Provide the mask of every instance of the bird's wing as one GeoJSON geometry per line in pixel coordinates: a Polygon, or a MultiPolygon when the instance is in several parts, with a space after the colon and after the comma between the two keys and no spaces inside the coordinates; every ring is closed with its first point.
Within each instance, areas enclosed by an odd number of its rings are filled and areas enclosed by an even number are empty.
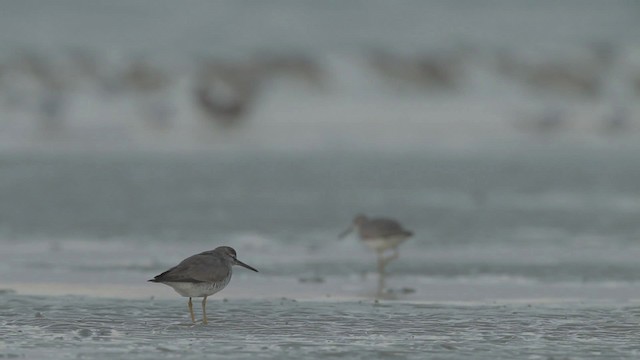
{"type": "Polygon", "coordinates": [[[396,221],[392,219],[387,219],[382,218],[378,219],[372,219],[363,225],[361,231],[363,238],[367,238],[386,237],[401,234],[409,234],[408,230],[404,230],[400,224],[396,221]]]}
{"type": "Polygon", "coordinates": [[[176,266],[155,277],[154,280],[158,282],[214,282],[223,280],[230,274],[230,267],[220,258],[208,252],[205,252],[200,254],[194,255],[184,260],[176,266]]]}

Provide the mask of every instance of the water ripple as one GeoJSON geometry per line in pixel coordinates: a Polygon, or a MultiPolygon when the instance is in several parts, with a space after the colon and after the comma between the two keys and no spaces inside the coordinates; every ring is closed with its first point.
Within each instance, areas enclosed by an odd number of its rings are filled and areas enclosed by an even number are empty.
{"type": "Polygon", "coordinates": [[[186,306],[178,301],[141,301],[71,297],[36,297],[5,295],[4,304],[11,304],[12,314],[0,313],[0,335],[5,342],[0,355],[6,357],[12,355],[34,357],[46,353],[49,359],[78,358],[200,358],[205,354],[219,354],[231,359],[270,357],[283,358],[327,357],[372,358],[421,358],[428,353],[442,358],[468,356],[476,358],[540,357],[545,358],[559,357],[594,358],[604,356],[631,357],[640,353],[640,324],[636,321],[640,307],[557,305],[485,305],[467,306],[414,304],[393,302],[379,306],[371,302],[298,302],[290,300],[272,301],[210,301],[210,322],[208,326],[190,323],[186,306]]]}

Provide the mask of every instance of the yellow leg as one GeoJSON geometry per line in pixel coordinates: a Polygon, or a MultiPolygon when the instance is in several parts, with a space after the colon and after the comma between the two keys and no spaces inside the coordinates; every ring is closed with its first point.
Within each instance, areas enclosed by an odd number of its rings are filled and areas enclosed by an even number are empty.
{"type": "Polygon", "coordinates": [[[203,324],[208,324],[208,321],[205,308],[206,306],[207,295],[206,297],[205,295],[202,301],[203,320],[203,324]]]}
{"type": "Polygon", "coordinates": [[[190,313],[191,318],[193,323],[195,323],[195,318],[193,310],[192,298],[190,296],[189,298],[188,305],[190,313]]]}
{"type": "Polygon", "coordinates": [[[383,251],[379,250],[378,253],[378,274],[379,272],[378,281],[377,296],[381,296],[383,293],[385,285],[385,269],[386,263],[384,257],[383,251]]]}
{"type": "Polygon", "coordinates": [[[397,248],[393,248],[393,254],[389,256],[383,260],[385,265],[389,263],[391,261],[397,259],[399,255],[398,250],[397,248]]]}
{"type": "Polygon", "coordinates": [[[383,252],[379,250],[377,252],[377,269],[379,274],[382,274],[384,271],[385,264],[384,259],[383,252]]]}

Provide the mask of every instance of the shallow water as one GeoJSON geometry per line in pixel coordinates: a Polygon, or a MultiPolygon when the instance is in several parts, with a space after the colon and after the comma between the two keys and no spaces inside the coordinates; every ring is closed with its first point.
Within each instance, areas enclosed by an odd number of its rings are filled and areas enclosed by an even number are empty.
{"type": "Polygon", "coordinates": [[[355,302],[303,302],[287,299],[267,301],[209,301],[210,325],[190,324],[184,316],[186,312],[185,304],[170,301],[102,299],[79,297],[39,297],[4,294],[0,304],[3,346],[0,353],[3,357],[15,357],[60,359],[67,358],[201,358],[205,354],[233,359],[256,358],[372,358],[458,358],[462,356],[477,358],[571,358],[636,357],[640,352],[640,306],[632,306],[490,305],[462,306],[363,301],[355,302]]]}
{"type": "MultiPolygon", "coordinates": [[[[48,358],[201,358],[204,352],[233,358],[425,358],[515,358],[569,358],[636,357],[640,349],[640,275],[637,214],[640,210],[640,178],[634,148],[587,148],[555,145],[458,152],[405,153],[197,154],[46,154],[4,153],[0,159],[1,230],[0,277],[0,355],[5,357],[48,358]],[[261,270],[259,274],[237,268],[229,286],[209,300],[210,325],[190,325],[186,301],[166,286],[145,281],[189,255],[224,244],[235,247],[241,260],[261,270]],[[375,256],[355,239],[336,240],[355,212],[364,211],[373,215],[394,215],[417,234],[400,248],[400,259],[390,264],[386,295],[376,303],[375,256]]],[[[196,301],[196,317],[202,314],[196,301]]]]}

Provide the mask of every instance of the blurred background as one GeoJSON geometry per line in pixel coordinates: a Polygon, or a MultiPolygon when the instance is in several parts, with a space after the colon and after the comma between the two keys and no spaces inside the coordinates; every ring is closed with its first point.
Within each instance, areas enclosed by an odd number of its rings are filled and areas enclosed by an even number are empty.
{"type": "Polygon", "coordinates": [[[385,1],[193,1],[183,4],[172,1],[23,1],[3,1],[0,46],[1,141],[3,149],[54,148],[187,150],[216,148],[300,150],[319,149],[413,149],[433,145],[457,146],[519,139],[523,136],[563,136],[600,141],[637,135],[640,88],[639,7],[635,1],[487,1],[431,2],[404,0],[398,3],[385,1]]]}
{"type": "Polygon", "coordinates": [[[640,4],[636,1],[527,1],[521,0],[403,1],[168,1],[4,0],[0,9],[0,286],[20,293],[105,295],[118,297],[175,296],[171,289],[144,282],[191,254],[226,244],[236,248],[242,260],[262,270],[259,276],[237,271],[245,285],[231,286],[224,293],[228,296],[367,297],[375,288],[375,256],[353,238],[340,243],[336,238],[356,213],[396,218],[417,235],[400,249],[400,259],[390,266],[389,291],[405,299],[454,301],[530,297],[631,297],[639,279],[640,146],[640,4]],[[577,293],[565,294],[566,289],[565,282],[578,286],[577,293]],[[609,284],[626,284],[611,292],[609,284]]]}

